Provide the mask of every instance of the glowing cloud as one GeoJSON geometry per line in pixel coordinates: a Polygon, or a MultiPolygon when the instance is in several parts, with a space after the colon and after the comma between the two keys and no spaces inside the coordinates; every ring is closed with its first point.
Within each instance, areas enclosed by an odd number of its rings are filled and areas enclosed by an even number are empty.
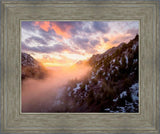
{"type": "Polygon", "coordinates": [[[50,22],[48,21],[37,21],[33,24],[36,26],[38,26],[45,31],[48,32],[50,28],[50,22]]]}
{"type": "Polygon", "coordinates": [[[72,27],[73,26],[66,25],[65,24],[64,29],[60,29],[62,28],[57,25],[55,24],[57,23],[51,23],[52,29],[59,35],[65,38],[70,38],[71,36],[70,31],[72,27]]]}

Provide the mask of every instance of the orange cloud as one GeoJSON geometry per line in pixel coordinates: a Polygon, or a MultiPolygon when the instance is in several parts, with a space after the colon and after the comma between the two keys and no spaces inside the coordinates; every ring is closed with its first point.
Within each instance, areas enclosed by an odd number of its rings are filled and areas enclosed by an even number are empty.
{"type": "Polygon", "coordinates": [[[64,28],[62,31],[61,27],[60,27],[54,23],[50,24],[52,25],[52,28],[56,33],[57,34],[65,38],[70,38],[71,37],[70,33],[70,29],[73,27],[69,25],[64,26],[64,28]]]}
{"type": "Polygon", "coordinates": [[[50,30],[48,29],[53,29],[56,33],[56,34],[61,36],[65,38],[70,38],[71,37],[70,30],[72,27],[71,25],[63,25],[63,28],[55,23],[54,22],[44,21],[35,21],[34,24],[36,26],[38,26],[42,29],[47,32],[50,30]]]}
{"type": "Polygon", "coordinates": [[[48,21],[37,21],[33,24],[36,26],[38,26],[45,31],[48,32],[50,28],[50,22],[48,21]]]}

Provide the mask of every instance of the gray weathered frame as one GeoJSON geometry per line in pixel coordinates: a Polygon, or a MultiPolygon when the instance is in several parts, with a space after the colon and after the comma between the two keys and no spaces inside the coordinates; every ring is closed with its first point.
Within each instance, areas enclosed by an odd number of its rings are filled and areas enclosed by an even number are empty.
{"type": "Polygon", "coordinates": [[[121,0],[110,1],[72,1],[67,1],[49,0],[45,1],[37,0],[39,1],[6,0],[2,0],[2,12],[1,48],[2,56],[1,60],[2,65],[1,74],[1,119],[1,129],[2,133],[6,132],[11,133],[23,133],[25,132],[38,133],[105,133],[109,132],[116,133],[158,133],[159,127],[159,112],[158,108],[159,100],[159,70],[158,72],[159,65],[158,61],[159,57],[159,34],[158,27],[159,29],[158,20],[159,4],[158,0],[125,1],[121,0]],[[20,62],[21,64],[20,41],[20,22],[23,20],[94,20],[140,20],[140,37],[139,56],[140,60],[139,63],[140,71],[139,75],[140,85],[140,112],[136,114],[130,113],[131,114],[123,113],[116,114],[94,113],[61,113],[43,114],[33,113],[29,114],[21,113],[20,110],[21,69],[20,62]]]}

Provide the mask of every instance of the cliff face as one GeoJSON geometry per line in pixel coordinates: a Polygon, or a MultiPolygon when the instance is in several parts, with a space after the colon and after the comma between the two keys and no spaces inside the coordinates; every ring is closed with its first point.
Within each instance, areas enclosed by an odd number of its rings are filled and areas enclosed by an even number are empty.
{"type": "MultiPolygon", "coordinates": [[[[65,88],[65,92],[63,96],[59,99],[60,103],[57,105],[64,108],[59,111],[70,112],[138,112],[139,101],[138,94],[138,88],[139,90],[138,81],[138,35],[127,44],[122,42],[118,47],[114,47],[108,50],[104,54],[93,55],[88,62],[92,68],[91,72],[84,78],[80,80],[73,80],[68,83],[65,88]]],[[[53,108],[51,111],[55,111],[53,108]]]]}
{"type": "Polygon", "coordinates": [[[46,74],[46,71],[44,67],[36,60],[31,56],[29,54],[23,53],[21,55],[21,67],[22,65],[21,74],[22,80],[29,78],[40,79],[44,78],[46,74]]]}

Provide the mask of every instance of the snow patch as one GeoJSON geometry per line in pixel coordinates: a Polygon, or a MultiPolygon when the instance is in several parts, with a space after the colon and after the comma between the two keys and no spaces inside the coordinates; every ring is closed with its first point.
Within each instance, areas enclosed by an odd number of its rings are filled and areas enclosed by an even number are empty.
{"type": "Polygon", "coordinates": [[[133,84],[130,88],[129,88],[131,92],[131,96],[133,101],[135,102],[138,101],[139,97],[138,96],[138,91],[139,87],[138,83],[133,84]]]}
{"type": "Polygon", "coordinates": [[[120,95],[120,97],[121,99],[127,96],[127,92],[125,91],[123,91],[120,95]]]}
{"type": "Polygon", "coordinates": [[[115,67],[118,71],[119,68],[116,66],[115,67]]]}
{"type": "Polygon", "coordinates": [[[85,86],[85,90],[87,91],[88,90],[88,86],[86,84],[85,86]]]}
{"type": "Polygon", "coordinates": [[[106,74],[109,76],[110,76],[110,73],[106,74]]]}
{"type": "Polygon", "coordinates": [[[133,62],[134,65],[138,60],[139,59],[134,59],[133,62]]]}
{"type": "Polygon", "coordinates": [[[77,91],[78,89],[79,91],[81,83],[77,83],[77,84],[76,88],[73,88],[75,94],[77,91]]]}
{"type": "Polygon", "coordinates": [[[98,85],[101,83],[100,79],[99,81],[98,79],[98,85]]]}
{"type": "Polygon", "coordinates": [[[114,72],[114,70],[112,70],[111,73],[112,75],[114,72]]]}
{"type": "Polygon", "coordinates": [[[126,112],[125,107],[119,107],[119,111],[122,112],[126,112]]]}
{"type": "Polygon", "coordinates": [[[120,65],[122,65],[122,60],[120,58],[120,62],[119,60],[120,65]]]}
{"type": "Polygon", "coordinates": [[[137,43],[132,46],[132,50],[136,50],[136,46],[137,48],[138,43],[137,43]]]}
{"type": "Polygon", "coordinates": [[[134,73],[135,72],[131,72],[130,75],[133,75],[134,73]]]}
{"type": "Polygon", "coordinates": [[[128,64],[128,58],[125,54],[126,64],[128,64]]]}
{"type": "Polygon", "coordinates": [[[110,108],[103,109],[107,112],[111,111],[110,110],[110,108]]]}
{"type": "Polygon", "coordinates": [[[97,70],[96,74],[97,76],[100,71],[100,68],[99,70],[97,70]]]}
{"type": "Polygon", "coordinates": [[[118,98],[118,97],[115,99],[113,99],[113,102],[117,102],[118,98]]]}
{"type": "Polygon", "coordinates": [[[102,66],[100,69],[101,70],[103,70],[102,66]]]}
{"type": "Polygon", "coordinates": [[[91,76],[91,79],[95,79],[95,76],[91,76]]]}

